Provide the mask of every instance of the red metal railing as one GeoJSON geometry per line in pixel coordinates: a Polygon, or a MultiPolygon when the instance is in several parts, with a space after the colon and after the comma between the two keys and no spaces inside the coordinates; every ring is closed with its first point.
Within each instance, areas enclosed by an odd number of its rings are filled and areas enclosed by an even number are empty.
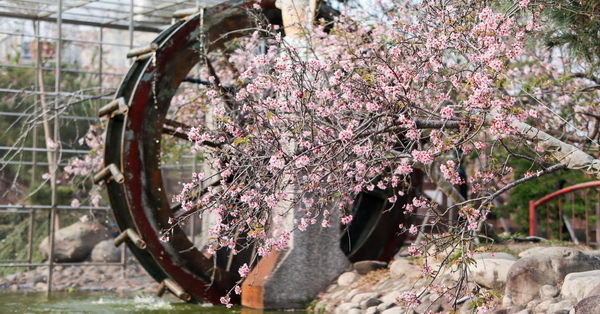
{"type": "MultiPolygon", "coordinates": [[[[536,208],[541,205],[546,204],[557,197],[558,205],[559,238],[562,239],[563,208],[560,196],[580,190],[584,190],[585,214],[584,222],[586,238],[586,244],[589,244],[589,223],[589,201],[588,194],[586,189],[593,188],[600,188],[600,181],[591,181],[564,188],[548,195],[536,201],[529,201],[529,236],[535,236],[538,229],[538,220],[536,208]]],[[[550,212],[549,208],[546,212],[546,230],[550,238],[550,212]]],[[[574,221],[575,218],[575,194],[571,198],[572,205],[571,214],[574,221]]],[[[596,239],[597,243],[600,243],[600,232],[597,232],[600,228],[596,226],[596,239]]],[[[596,217],[600,217],[600,206],[597,205],[595,211],[596,217]]],[[[597,192],[597,204],[600,204],[600,189],[597,192]]],[[[596,225],[600,223],[600,219],[597,219],[596,225]]]]}

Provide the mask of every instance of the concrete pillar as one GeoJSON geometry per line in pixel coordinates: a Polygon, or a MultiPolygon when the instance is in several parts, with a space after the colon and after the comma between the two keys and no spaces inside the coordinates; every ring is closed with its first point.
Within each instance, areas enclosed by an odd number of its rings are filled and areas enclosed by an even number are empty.
{"type": "MultiPolygon", "coordinates": [[[[340,228],[334,223],[330,228],[324,228],[318,223],[308,227],[305,231],[296,230],[292,233],[290,245],[285,251],[274,251],[267,257],[262,259],[250,273],[242,285],[242,306],[261,309],[280,309],[303,308],[345,270],[350,267],[350,263],[340,248],[340,228]]],[[[286,220],[293,217],[299,220],[303,217],[304,211],[294,209],[286,220]]],[[[339,221],[337,217],[331,217],[332,222],[339,221]]]]}

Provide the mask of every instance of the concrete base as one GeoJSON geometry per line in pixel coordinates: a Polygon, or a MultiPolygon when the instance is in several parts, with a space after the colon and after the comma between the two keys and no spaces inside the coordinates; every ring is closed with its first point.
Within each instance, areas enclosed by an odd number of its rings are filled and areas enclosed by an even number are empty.
{"type": "Polygon", "coordinates": [[[263,258],[251,272],[242,285],[242,306],[260,309],[293,309],[306,308],[308,304],[336,278],[345,270],[349,269],[350,264],[340,248],[339,239],[339,228],[335,225],[329,228],[323,228],[316,223],[303,232],[296,230],[292,235],[292,244],[287,250],[271,253],[267,258],[263,258]]]}

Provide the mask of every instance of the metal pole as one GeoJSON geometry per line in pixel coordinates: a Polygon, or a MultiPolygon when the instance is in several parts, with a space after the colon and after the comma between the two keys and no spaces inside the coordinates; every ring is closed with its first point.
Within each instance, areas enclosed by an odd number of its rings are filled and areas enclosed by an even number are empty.
{"type": "MultiPolygon", "coordinates": [[[[103,91],[103,38],[103,30],[102,26],[99,30],[99,70],[98,68],[99,76],[99,95],[102,95],[103,91]]],[[[96,111],[101,107],[102,107],[102,99],[98,99],[96,111]]]]}
{"type": "Polygon", "coordinates": [[[52,208],[50,212],[50,244],[47,292],[48,296],[50,294],[52,286],[52,282],[54,251],[54,244],[56,213],[56,207],[58,203],[57,196],[57,189],[56,182],[58,178],[58,162],[60,143],[60,132],[59,111],[60,101],[61,73],[62,51],[62,0],[58,0],[57,25],[57,35],[56,56],[55,67],[56,65],[55,86],[55,93],[56,93],[54,105],[54,140],[57,145],[54,151],[51,182],[52,192],[51,200],[52,204],[52,208]]]}
{"type": "Polygon", "coordinates": [[[129,46],[130,50],[133,49],[133,43],[134,35],[133,37],[134,21],[134,0],[130,0],[130,5],[129,28],[129,46]]]}
{"type": "MultiPolygon", "coordinates": [[[[29,215],[30,215],[30,221],[28,239],[28,246],[27,259],[28,263],[31,263],[32,261],[33,246],[34,228],[35,210],[32,210],[29,215]]],[[[31,269],[31,267],[28,268],[31,269]]]]}
{"type": "MultiPolygon", "coordinates": [[[[40,77],[37,72],[40,71],[41,61],[40,42],[39,25],[39,21],[34,21],[34,33],[35,39],[34,43],[35,51],[35,73],[34,77],[35,91],[39,92],[40,81],[40,77]]],[[[32,154],[32,163],[33,161],[32,170],[32,184],[36,181],[37,173],[37,153],[35,150],[32,154]]],[[[38,144],[37,142],[38,130],[37,122],[33,127],[33,148],[37,148],[38,144]]],[[[40,100],[40,95],[35,96],[34,114],[38,113],[38,103],[40,100]]]]}

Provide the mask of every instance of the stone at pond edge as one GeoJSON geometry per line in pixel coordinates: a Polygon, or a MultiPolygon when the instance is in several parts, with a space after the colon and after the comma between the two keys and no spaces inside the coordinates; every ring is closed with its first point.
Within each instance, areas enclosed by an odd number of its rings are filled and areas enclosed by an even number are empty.
{"type": "MultiPolygon", "coordinates": [[[[54,262],[78,262],[83,260],[88,257],[95,245],[104,240],[113,239],[110,231],[104,226],[97,222],[77,222],[69,226],[61,229],[55,233],[54,246],[54,262]]],[[[50,247],[49,238],[47,236],[41,243],[39,248],[46,261],[49,257],[50,247]]]]}
{"type": "Polygon", "coordinates": [[[121,253],[120,249],[115,246],[113,240],[109,239],[110,240],[105,240],[97,244],[93,249],[91,253],[91,258],[93,262],[121,262],[121,253]]]}
{"type": "Polygon", "coordinates": [[[360,275],[365,275],[372,271],[387,268],[387,263],[379,261],[366,260],[364,261],[360,261],[353,264],[354,270],[360,275]]]}
{"type": "Polygon", "coordinates": [[[529,255],[515,262],[508,272],[505,295],[509,295],[515,305],[525,304],[538,297],[540,287],[546,284],[551,285],[555,285],[569,273],[600,269],[600,259],[584,253],[572,248],[558,247],[550,247],[539,251],[534,255],[529,255]]]}

